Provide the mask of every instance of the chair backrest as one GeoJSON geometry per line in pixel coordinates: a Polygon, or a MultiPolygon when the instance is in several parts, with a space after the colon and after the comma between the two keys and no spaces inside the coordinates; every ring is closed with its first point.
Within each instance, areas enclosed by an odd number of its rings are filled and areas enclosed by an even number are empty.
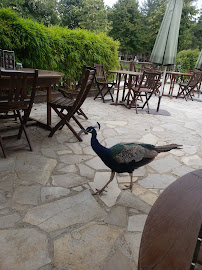
{"type": "Polygon", "coordinates": [[[144,70],[141,80],[138,86],[138,91],[141,91],[142,88],[146,88],[151,91],[151,92],[156,90],[157,88],[158,83],[161,77],[161,72],[154,71],[144,70]]]}
{"type": "Polygon", "coordinates": [[[32,105],[34,100],[36,90],[38,75],[38,70],[32,71],[34,72],[16,71],[10,71],[0,70],[0,82],[2,78],[3,80],[8,79],[8,86],[5,90],[4,92],[6,96],[1,96],[0,94],[0,112],[6,112],[10,110],[14,110],[27,109],[31,110],[32,105]],[[31,88],[31,96],[28,96],[28,87],[31,88]]]}
{"type": "Polygon", "coordinates": [[[94,64],[94,69],[95,67],[96,71],[95,77],[97,81],[101,80],[105,80],[106,82],[106,78],[104,66],[103,64],[94,64]]]}
{"type": "Polygon", "coordinates": [[[83,79],[81,83],[81,88],[77,97],[72,107],[72,109],[71,114],[73,115],[81,106],[85,100],[91,88],[92,84],[94,80],[96,71],[95,68],[88,68],[90,69],[86,69],[85,72],[83,79]]]}
{"type": "Polygon", "coordinates": [[[83,65],[82,70],[82,72],[78,81],[78,84],[76,86],[76,90],[80,88],[81,86],[81,84],[85,75],[85,71],[88,69],[92,69],[91,68],[90,66],[83,65]]]}
{"type": "Polygon", "coordinates": [[[193,73],[189,80],[187,84],[187,87],[195,88],[201,81],[202,79],[202,71],[193,71],[193,73]]]}

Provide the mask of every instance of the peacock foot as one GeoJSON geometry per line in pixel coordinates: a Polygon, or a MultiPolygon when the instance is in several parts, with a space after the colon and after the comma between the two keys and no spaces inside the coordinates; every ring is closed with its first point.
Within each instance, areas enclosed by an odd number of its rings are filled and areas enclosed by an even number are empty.
{"type": "Polygon", "coordinates": [[[132,183],[129,185],[125,185],[125,189],[124,187],[123,190],[127,190],[130,189],[132,191],[133,184],[132,183]]]}
{"type": "Polygon", "coordinates": [[[104,189],[106,188],[103,188],[99,190],[97,188],[96,190],[97,192],[91,194],[94,195],[100,195],[104,192],[106,192],[108,191],[104,189]]]}

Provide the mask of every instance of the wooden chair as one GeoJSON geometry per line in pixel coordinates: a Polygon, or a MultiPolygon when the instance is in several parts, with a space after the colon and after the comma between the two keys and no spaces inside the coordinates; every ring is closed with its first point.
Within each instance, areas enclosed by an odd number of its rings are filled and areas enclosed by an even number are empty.
{"type": "Polygon", "coordinates": [[[49,137],[52,137],[55,132],[59,129],[62,129],[65,124],[68,128],[69,128],[79,141],[83,141],[79,135],[74,129],[69,122],[70,122],[71,118],[75,121],[78,126],[83,130],[84,128],[75,116],[75,113],[78,112],[78,111],[85,100],[89,92],[95,77],[95,69],[91,68],[92,69],[86,69],[81,85],[81,88],[76,98],[68,99],[64,97],[57,98],[48,103],[51,107],[58,115],[61,119],[50,132],[49,137]],[[66,114],[64,113],[66,110],[66,114]]]}
{"type": "MultiPolygon", "coordinates": [[[[2,113],[1,118],[7,119],[10,118],[14,118],[15,120],[19,119],[20,123],[19,131],[17,135],[9,135],[0,137],[0,144],[5,158],[6,156],[6,150],[9,150],[21,148],[27,146],[27,144],[23,144],[5,148],[3,145],[3,140],[11,138],[16,137],[20,140],[23,130],[27,141],[28,145],[31,151],[33,150],[29,136],[26,128],[26,124],[29,118],[33,103],[35,95],[37,83],[38,75],[38,69],[33,72],[15,71],[6,71],[0,70],[0,84],[2,77],[7,78],[8,82],[6,90],[1,91],[0,98],[0,113],[2,113]],[[28,87],[31,88],[31,94],[32,95],[28,96],[28,87]],[[21,109],[24,113],[23,117],[21,114],[21,109]]],[[[8,129],[6,126],[3,130],[2,128],[1,131],[7,131],[8,129]]]]}
{"type": "MultiPolygon", "coordinates": [[[[63,96],[64,97],[68,99],[72,99],[76,98],[79,93],[81,89],[81,84],[85,75],[85,71],[88,69],[91,69],[91,67],[84,65],[82,69],[82,72],[78,82],[75,88],[71,89],[66,87],[67,88],[59,88],[58,90],[63,96]]],[[[85,119],[89,119],[88,118],[81,108],[79,108],[77,112],[78,115],[82,115],[85,119]]]]}
{"type": "Polygon", "coordinates": [[[147,105],[148,111],[149,114],[149,103],[148,103],[152,95],[156,93],[156,91],[158,91],[159,82],[161,77],[161,73],[156,71],[155,72],[146,70],[144,70],[143,74],[140,81],[138,85],[129,89],[128,102],[128,108],[131,108],[135,106],[136,110],[136,114],[137,112],[137,108],[141,108],[144,109],[145,105],[147,105]],[[145,99],[145,101],[142,106],[138,105],[137,104],[137,100],[142,100],[143,102],[143,96],[145,99]],[[130,96],[132,96],[132,101],[129,100],[130,96]]]}
{"type": "Polygon", "coordinates": [[[192,95],[193,97],[194,89],[200,84],[202,80],[202,72],[200,71],[194,71],[192,75],[187,83],[181,83],[179,84],[179,88],[178,93],[176,97],[177,98],[181,96],[187,101],[187,98],[190,97],[193,102],[193,100],[192,95]]]}
{"type": "Polygon", "coordinates": [[[96,69],[95,81],[98,89],[98,92],[94,98],[94,100],[99,97],[100,98],[105,102],[106,101],[105,97],[108,93],[109,94],[111,98],[108,100],[112,100],[113,103],[113,100],[114,102],[112,93],[112,89],[116,84],[116,82],[112,81],[108,81],[106,78],[105,70],[104,69],[104,65],[102,64],[94,64],[94,68],[96,69]]]}
{"type": "Polygon", "coordinates": [[[201,225],[202,221],[202,170],[198,170],[189,173],[181,177],[175,181],[164,190],[151,208],[144,227],[140,245],[138,266],[138,270],[163,270],[192,270],[197,266],[202,263],[201,251],[199,249],[201,245],[202,229],[201,225]]]}

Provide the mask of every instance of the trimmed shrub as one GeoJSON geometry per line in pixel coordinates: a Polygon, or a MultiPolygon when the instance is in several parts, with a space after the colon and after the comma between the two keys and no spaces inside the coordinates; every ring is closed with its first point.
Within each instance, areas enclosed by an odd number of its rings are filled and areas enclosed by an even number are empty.
{"type": "Polygon", "coordinates": [[[95,63],[104,63],[106,70],[119,67],[118,50],[119,43],[103,33],[93,33],[89,31],[79,29],[71,30],[67,28],[57,26],[47,27],[32,20],[19,17],[15,12],[9,9],[0,9],[0,49],[15,50],[16,61],[21,62],[25,68],[26,67],[59,71],[65,73],[65,77],[69,83],[78,79],[80,75],[82,67],[85,64],[91,66],[95,63]]]}
{"type": "Polygon", "coordinates": [[[189,49],[190,50],[185,50],[181,51],[177,54],[176,65],[181,65],[181,72],[185,72],[185,73],[189,71],[194,70],[195,65],[197,61],[198,57],[200,53],[201,52],[197,49],[193,50],[189,49]]]}

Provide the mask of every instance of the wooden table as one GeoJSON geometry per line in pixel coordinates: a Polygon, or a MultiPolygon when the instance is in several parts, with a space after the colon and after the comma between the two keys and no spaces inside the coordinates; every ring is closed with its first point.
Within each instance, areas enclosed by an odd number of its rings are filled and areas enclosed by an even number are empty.
{"type": "Polygon", "coordinates": [[[153,206],[146,221],[142,236],[139,254],[138,270],[189,270],[192,261],[197,239],[202,222],[202,170],[198,170],[187,174],[178,179],[165,189],[163,193],[159,197],[153,206]]]}
{"type": "MultiPolygon", "coordinates": [[[[46,88],[47,90],[47,101],[51,101],[51,94],[52,86],[54,83],[58,83],[61,78],[64,77],[64,74],[60,72],[44,70],[40,70],[39,68],[38,73],[38,79],[37,86],[42,88],[46,88]]],[[[46,129],[51,130],[51,109],[49,105],[47,103],[47,123],[42,123],[38,121],[37,120],[36,124],[46,129]]],[[[7,85],[7,80],[2,78],[1,82],[0,89],[6,89],[7,85]]],[[[34,71],[34,69],[27,68],[23,68],[23,71],[34,71]]]]}
{"type": "MultiPolygon", "coordinates": [[[[130,82],[132,81],[132,77],[136,76],[135,77],[137,78],[143,74],[142,72],[138,72],[122,70],[110,70],[107,72],[112,73],[116,73],[118,78],[117,91],[117,93],[115,103],[112,104],[115,105],[123,105],[123,103],[125,99],[125,90],[126,86],[127,76],[129,76],[128,81],[130,82]],[[120,104],[119,101],[118,103],[120,88],[120,84],[122,76],[123,74],[124,76],[124,85],[123,92],[121,100],[120,104]]],[[[130,92],[131,85],[129,83],[128,87],[130,92]]]]}

